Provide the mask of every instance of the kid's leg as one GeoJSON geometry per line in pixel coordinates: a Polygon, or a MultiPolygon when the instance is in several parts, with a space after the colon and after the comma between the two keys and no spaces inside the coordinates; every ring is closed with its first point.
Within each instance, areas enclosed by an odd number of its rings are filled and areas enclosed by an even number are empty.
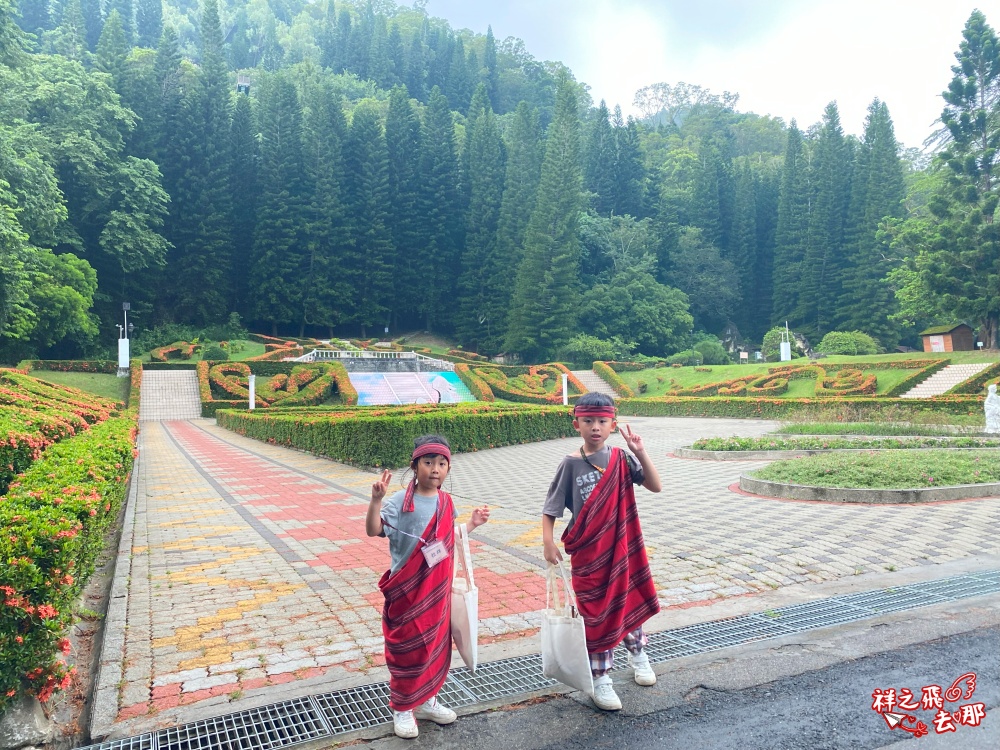
{"type": "Polygon", "coordinates": [[[620,699],[615,692],[609,672],[613,669],[613,661],[614,649],[606,651],[593,653],[590,654],[590,661],[594,683],[594,703],[600,708],[607,711],[620,710],[622,706],[620,699]]]}
{"type": "Polygon", "coordinates": [[[650,686],[656,684],[656,676],[649,662],[648,656],[644,650],[649,641],[641,626],[625,636],[623,640],[623,644],[629,652],[629,661],[634,671],[634,681],[641,686],[650,686]]]}

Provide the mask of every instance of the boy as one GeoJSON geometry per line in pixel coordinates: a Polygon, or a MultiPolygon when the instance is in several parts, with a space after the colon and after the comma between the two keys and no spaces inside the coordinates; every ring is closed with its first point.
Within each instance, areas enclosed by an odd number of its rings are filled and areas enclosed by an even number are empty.
{"type": "Polygon", "coordinates": [[[543,508],[542,527],[545,560],[554,565],[563,558],[553,539],[554,522],[568,507],[574,515],[562,538],[566,551],[571,556],[573,585],[579,610],[584,620],[595,688],[594,703],[603,710],[619,710],[623,706],[612,685],[613,650],[622,641],[629,652],[635,680],[641,686],[655,685],[656,677],[642,648],[648,643],[641,624],[660,610],[642,539],[632,485],[636,484],[658,493],[661,489],[660,477],[644,448],[642,438],[624,424],[620,431],[633,456],[620,449],[604,445],[616,426],[614,401],[605,394],[587,393],[579,399],[573,411],[573,425],[585,442],[578,453],[564,457],[556,473],[543,508]]]}

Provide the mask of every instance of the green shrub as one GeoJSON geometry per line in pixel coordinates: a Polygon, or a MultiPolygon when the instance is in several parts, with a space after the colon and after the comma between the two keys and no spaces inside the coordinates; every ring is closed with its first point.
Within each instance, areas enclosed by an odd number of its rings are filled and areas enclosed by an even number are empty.
{"type": "Polygon", "coordinates": [[[689,349],[677,353],[667,358],[667,363],[671,365],[690,366],[701,366],[703,363],[703,357],[701,352],[695,349],[689,349]]]}
{"type": "MultiPolygon", "coordinates": [[[[785,334],[785,327],[774,327],[764,335],[761,348],[765,361],[770,362],[775,362],[780,361],[780,344],[785,334]]],[[[802,352],[798,348],[794,337],[794,333],[790,332],[791,354],[793,359],[804,356],[802,352]]]]}
{"type": "Polygon", "coordinates": [[[861,331],[854,330],[849,332],[833,331],[826,334],[816,348],[817,352],[826,354],[855,355],[870,355],[877,354],[879,350],[878,343],[869,335],[861,331]]]}
{"type": "Polygon", "coordinates": [[[693,348],[702,355],[703,364],[708,365],[721,365],[730,363],[730,356],[721,342],[717,339],[707,339],[695,344],[693,348]]]}
{"type": "Polygon", "coordinates": [[[220,347],[213,344],[205,348],[202,353],[202,359],[212,361],[228,361],[229,357],[228,352],[220,347]]]}
{"type": "Polygon", "coordinates": [[[587,334],[578,334],[572,338],[561,352],[561,357],[575,363],[588,363],[597,360],[607,361],[620,359],[628,356],[633,348],[625,343],[621,338],[616,336],[606,340],[587,334]]]}

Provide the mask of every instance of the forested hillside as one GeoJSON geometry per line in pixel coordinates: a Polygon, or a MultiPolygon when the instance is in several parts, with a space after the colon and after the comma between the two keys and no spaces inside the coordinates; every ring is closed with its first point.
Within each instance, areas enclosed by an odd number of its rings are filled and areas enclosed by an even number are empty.
{"type": "Polygon", "coordinates": [[[758,343],[769,328],[785,321],[815,342],[829,331],[862,330],[890,350],[928,323],[962,319],[996,333],[998,241],[992,229],[1000,58],[990,67],[975,63],[1000,53],[981,13],[970,19],[946,110],[943,154],[930,167],[913,154],[901,154],[887,104],[873,101],[859,138],[847,134],[833,102],[811,127],[738,111],[738,97],[683,84],[653,84],[637,93],[640,121],[590,99],[586,85],[561,64],[535,60],[520,41],[454,29],[422,8],[358,0],[202,0],[0,0],[0,324],[3,358],[91,354],[111,342],[124,300],[141,328],[172,322],[203,326],[224,322],[236,311],[252,327],[281,334],[366,335],[420,328],[450,334],[469,349],[539,360],[574,353],[603,358],[674,353],[709,335],[758,343]]]}

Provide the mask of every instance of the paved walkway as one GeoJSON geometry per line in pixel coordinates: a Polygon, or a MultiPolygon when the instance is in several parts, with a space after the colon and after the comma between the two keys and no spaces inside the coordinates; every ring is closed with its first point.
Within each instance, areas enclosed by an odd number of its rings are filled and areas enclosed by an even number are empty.
{"type": "MultiPolygon", "coordinates": [[[[142,424],[138,464],[115,579],[93,717],[93,737],[121,737],[303,695],[385,680],[377,580],[390,562],[385,541],[364,536],[364,518],[373,474],[314,456],[250,440],[199,420],[142,424]]],[[[697,605],[700,620],[726,616],[726,604],[745,596],[759,610],[769,594],[867,573],[881,573],[1000,552],[1000,498],[915,506],[849,506],[774,500],[743,495],[734,487],[740,473],[762,462],[713,462],[672,458],[671,451],[700,437],[761,434],[774,423],[717,419],[633,418],[628,420],[643,437],[664,479],[664,493],[636,492],[653,572],[664,608],[652,629],[671,627],[697,605]]],[[[539,610],[544,606],[539,509],[558,459],[578,446],[576,438],[456,455],[448,487],[463,517],[484,501],[494,509],[490,523],[477,531],[472,544],[483,619],[481,661],[536,651],[539,610]]]]}

